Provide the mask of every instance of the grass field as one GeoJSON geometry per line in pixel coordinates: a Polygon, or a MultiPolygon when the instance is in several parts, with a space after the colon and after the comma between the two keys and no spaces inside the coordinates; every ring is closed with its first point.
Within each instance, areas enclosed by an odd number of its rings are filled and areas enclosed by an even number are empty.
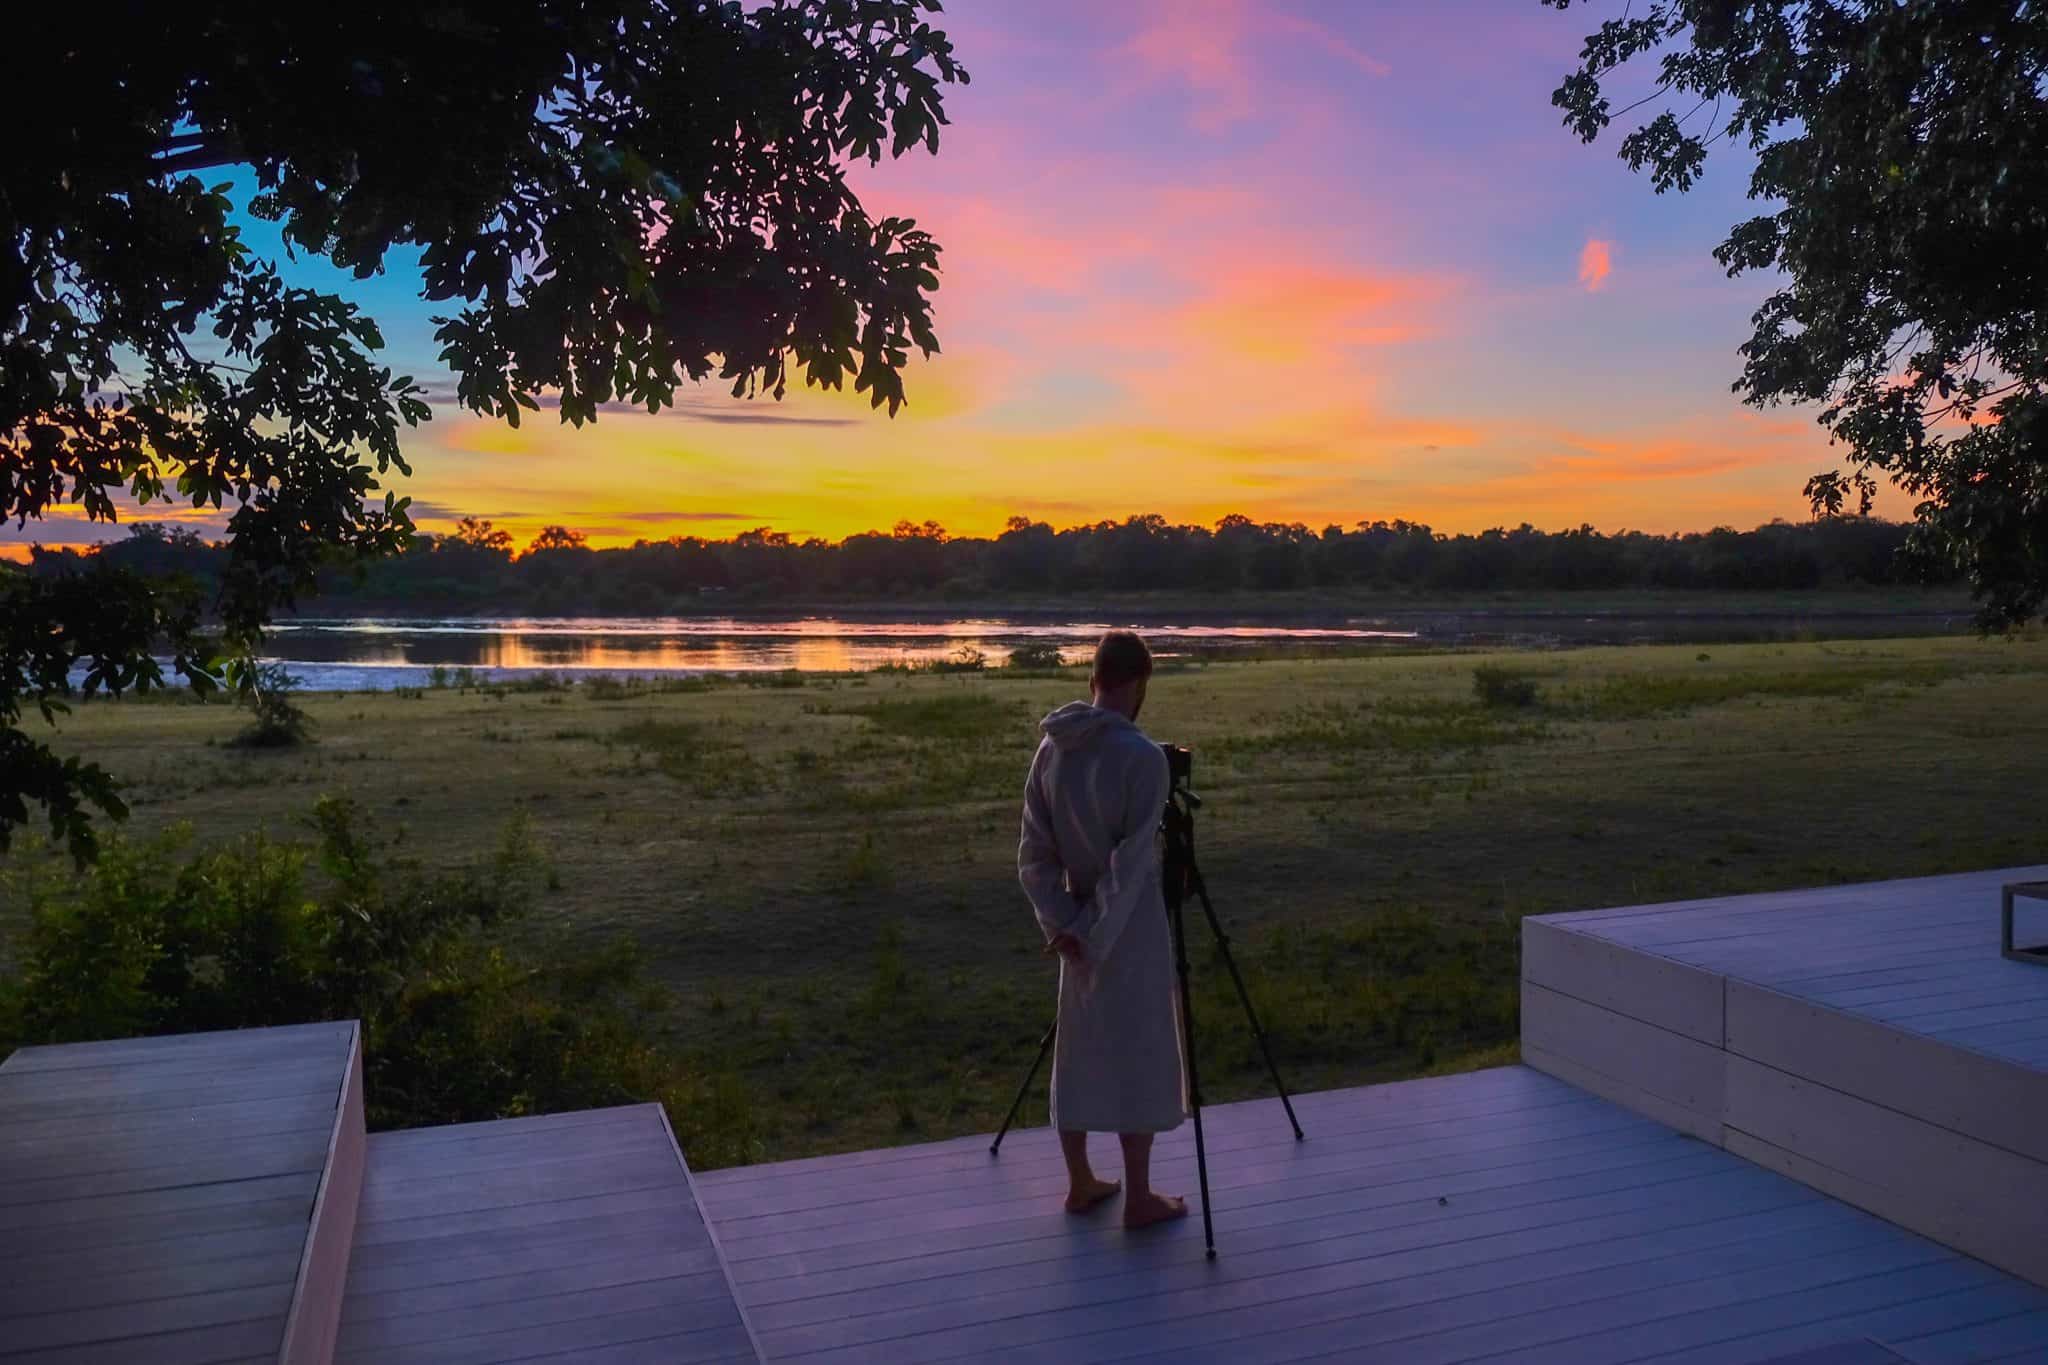
{"type": "MultiPolygon", "coordinates": [[[[1189,666],[1155,678],[1145,728],[1194,749],[1202,861],[1290,1079],[1303,1089],[1381,1079],[1504,1056],[1515,1035],[1515,924],[1530,913],[2038,861],[2048,856],[2048,637],[1966,638],[1344,658],[1189,666]],[[1536,683],[1533,705],[1485,704],[1473,687],[1480,667],[1503,668],[1536,683]]],[[[188,821],[203,842],[261,825],[287,835],[321,793],[352,793],[416,855],[455,863],[491,846],[514,811],[529,813],[556,870],[546,911],[581,935],[631,934],[677,996],[672,1041],[706,1071],[729,1077],[752,1152],[772,1158],[991,1128],[997,1122],[1051,1008],[1053,975],[1013,876],[1018,795],[1039,715],[1082,691],[1079,671],[1060,674],[872,675],[643,688],[612,682],[572,688],[311,697],[317,744],[278,752],[229,747],[244,717],[222,704],[104,702],[81,706],[60,729],[60,747],[103,762],[131,782],[131,836],[188,821]]],[[[1261,1080],[1219,967],[1197,951],[1209,1099],[1256,1093],[1261,1080]]]]}

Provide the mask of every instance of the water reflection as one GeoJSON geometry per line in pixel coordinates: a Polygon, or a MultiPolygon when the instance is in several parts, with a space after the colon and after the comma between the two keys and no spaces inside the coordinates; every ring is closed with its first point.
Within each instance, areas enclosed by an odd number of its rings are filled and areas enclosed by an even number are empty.
{"type": "MultiPolygon", "coordinates": [[[[1053,644],[1071,661],[1085,657],[1107,622],[1034,623],[989,619],[929,621],[854,621],[826,618],[750,621],[731,618],[576,618],[303,620],[276,629],[270,653],[316,690],[420,685],[435,669],[471,668],[498,678],[548,671],[634,674],[779,671],[834,672],[946,660],[972,649],[997,666],[1022,644],[1053,644]]],[[[1415,638],[1415,632],[1354,627],[1305,628],[1262,625],[1144,626],[1146,636],[1164,655],[1223,651],[1261,644],[1402,641],[1415,638]]]]}

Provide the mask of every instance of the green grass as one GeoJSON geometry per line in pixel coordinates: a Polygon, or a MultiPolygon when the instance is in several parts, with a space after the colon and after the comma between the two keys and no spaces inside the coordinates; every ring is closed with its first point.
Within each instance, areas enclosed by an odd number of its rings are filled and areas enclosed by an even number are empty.
{"type": "MultiPolygon", "coordinates": [[[[1143,715],[1148,732],[1194,748],[1203,866],[1285,1068],[1301,1088],[1372,1081],[1513,1058],[1516,926],[1524,914],[2048,860],[2048,813],[2036,797],[2048,733],[2048,638],[2008,641],[1963,638],[1433,654],[1212,664],[1161,673],[1143,715]],[[1533,704],[1488,706],[1475,691],[1475,668],[1502,668],[1537,685],[1533,704]]],[[[421,697],[309,697],[317,744],[268,753],[226,747],[244,717],[221,704],[82,704],[56,734],[60,749],[103,761],[128,780],[137,834],[189,820],[202,840],[294,824],[324,792],[352,793],[405,835],[413,855],[453,866],[492,846],[509,815],[526,811],[559,883],[542,912],[592,942],[629,931],[680,998],[667,1037],[713,1077],[722,1106],[776,1158],[987,1129],[998,1123],[1052,1005],[1052,972],[1013,877],[1019,796],[1040,715],[1081,692],[1085,670],[907,673],[589,688],[427,689],[421,697]]],[[[1200,929],[1194,939],[1209,1098],[1258,1094],[1263,1080],[1200,929]]]]}

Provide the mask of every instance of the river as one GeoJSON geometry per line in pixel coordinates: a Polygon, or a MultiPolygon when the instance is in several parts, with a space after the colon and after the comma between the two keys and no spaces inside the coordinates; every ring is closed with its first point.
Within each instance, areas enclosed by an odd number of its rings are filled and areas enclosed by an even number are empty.
{"type": "MultiPolygon", "coordinates": [[[[1020,645],[1052,645],[1070,662],[1084,658],[1109,622],[1044,623],[1001,619],[873,620],[810,617],[784,619],[579,617],[575,618],[301,619],[275,629],[266,652],[313,690],[353,690],[419,686],[433,680],[435,670],[470,669],[481,680],[509,680],[540,673],[641,675],[711,673],[864,671],[892,665],[914,666],[978,655],[989,666],[1001,666],[1020,645]]],[[[1247,624],[1146,625],[1143,632],[1163,656],[1210,655],[1285,644],[1367,647],[1415,641],[1416,631],[1355,626],[1302,627],[1247,624]]]]}
{"type": "Polygon", "coordinates": [[[480,681],[508,681],[549,671],[566,676],[776,672],[840,672],[934,663],[973,654],[998,667],[1021,645],[1055,645],[1069,663],[1085,659],[1094,640],[1113,624],[1135,624],[1163,657],[1227,657],[1253,650],[1308,648],[1329,652],[1365,652],[1421,645],[1497,644],[1524,647],[1651,642],[1700,643],[1739,640],[1942,633],[1967,628],[1968,615],[1946,607],[1935,611],[1570,611],[1517,609],[1399,610],[1368,616],[1333,614],[1324,619],[1178,621],[1161,616],[1134,622],[983,616],[927,618],[903,616],[444,618],[299,618],[274,628],[266,651],[313,690],[361,690],[420,686],[467,668],[480,681]]]}

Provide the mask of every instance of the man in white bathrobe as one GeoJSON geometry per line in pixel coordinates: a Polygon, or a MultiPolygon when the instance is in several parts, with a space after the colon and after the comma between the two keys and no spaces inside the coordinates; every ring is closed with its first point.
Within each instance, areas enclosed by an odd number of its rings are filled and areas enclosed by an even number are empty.
{"type": "Polygon", "coordinates": [[[1176,982],[1162,891],[1158,831],[1170,788],[1166,756],[1135,724],[1153,667],[1150,652],[1137,634],[1113,630],[1098,645],[1090,682],[1092,701],[1070,703],[1047,716],[1027,781],[1018,859],[1020,877],[1048,944],[1062,958],[1050,1106],[1071,1180],[1065,1207],[1081,1213],[1116,1194],[1118,1184],[1095,1177],[1087,1155],[1088,1132],[1119,1133],[1127,1181],[1124,1226],[1137,1228],[1185,1215],[1185,1201],[1150,1189],[1149,1164],[1154,1134],[1176,1128],[1187,1113],[1176,982]]]}

